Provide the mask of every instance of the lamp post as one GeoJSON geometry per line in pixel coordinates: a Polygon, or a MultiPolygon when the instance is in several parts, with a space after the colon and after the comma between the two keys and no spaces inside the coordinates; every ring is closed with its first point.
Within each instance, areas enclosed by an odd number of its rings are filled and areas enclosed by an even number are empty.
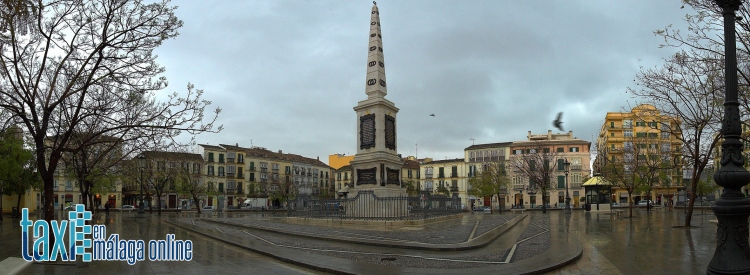
{"type": "Polygon", "coordinates": [[[138,166],[140,174],[140,193],[139,202],[140,200],[138,214],[145,214],[143,199],[144,194],[143,193],[143,188],[144,182],[143,175],[143,171],[145,168],[145,162],[146,162],[145,158],[142,154],[137,157],[138,159],[138,166]]]}
{"type": "Polygon", "coordinates": [[[721,131],[724,137],[722,145],[721,168],[714,174],[714,179],[725,191],[717,201],[712,209],[718,219],[716,235],[717,245],[713,256],[707,268],[707,274],[750,274],[750,246],[748,246],[748,216],[750,216],[750,200],[739,190],[750,181],[750,173],[744,169],[743,144],[740,138],[742,133],[738,97],[737,67],[735,25],[735,12],[741,4],[741,0],[716,0],[716,4],[721,7],[724,20],[725,68],[725,86],[724,117],[721,131]]]}
{"type": "Polygon", "coordinates": [[[571,199],[569,195],[568,184],[568,178],[570,166],[571,163],[566,159],[564,163],[563,163],[565,178],[565,184],[566,194],[565,203],[565,207],[564,211],[566,214],[571,213],[570,203],[571,199]]]}

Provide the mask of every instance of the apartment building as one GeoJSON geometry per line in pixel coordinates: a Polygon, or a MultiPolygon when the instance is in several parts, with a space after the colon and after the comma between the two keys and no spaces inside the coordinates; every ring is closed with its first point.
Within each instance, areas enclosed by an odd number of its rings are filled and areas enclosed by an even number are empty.
{"type": "MultiPolygon", "coordinates": [[[[635,201],[650,199],[657,203],[661,203],[661,198],[672,199],[679,189],[683,188],[681,160],[682,148],[682,142],[678,139],[681,121],[677,118],[661,114],[657,108],[649,104],[642,104],[633,108],[628,112],[608,112],[596,141],[597,149],[597,156],[594,164],[595,170],[605,172],[604,169],[608,164],[622,166],[622,170],[629,174],[634,167],[649,165],[652,162],[662,160],[666,167],[672,167],[665,176],[660,176],[658,182],[653,187],[650,198],[646,193],[633,194],[635,201]]],[[[623,188],[616,186],[613,190],[613,201],[624,205],[628,205],[628,192],[623,188]]],[[[614,185],[623,185],[616,181],[614,185]]]]}

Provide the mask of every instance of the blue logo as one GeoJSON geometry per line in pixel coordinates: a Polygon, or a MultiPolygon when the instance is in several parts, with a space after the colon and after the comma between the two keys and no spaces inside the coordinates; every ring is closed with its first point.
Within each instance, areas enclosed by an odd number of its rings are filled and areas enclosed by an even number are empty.
{"type": "Polygon", "coordinates": [[[167,234],[165,240],[150,240],[147,247],[144,240],[121,240],[118,234],[112,234],[106,238],[106,225],[87,225],[86,221],[91,220],[91,212],[85,210],[84,205],[77,204],[74,211],[69,212],[68,219],[59,222],[55,220],[51,221],[51,225],[43,220],[32,221],[28,219],[28,208],[22,209],[22,218],[20,224],[22,231],[22,255],[25,261],[57,261],[58,255],[62,261],[76,261],[79,255],[85,263],[93,260],[118,261],[127,261],[131,266],[138,261],[144,261],[147,253],[150,261],[191,261],[193,254],[193,244],[191,240],[176,240],[174,234],[167,234]],[[31,226],[33,234],[33,244],[29,249],[29,230],[31,226]],[[55,243],[51,244],[49,233],[51,228],[55,243]],[[66,246],[65,239],[66,230],[68,235],[68,243],[66,246]],[[148,253],[144,250],[148,248],[148,253]]]}

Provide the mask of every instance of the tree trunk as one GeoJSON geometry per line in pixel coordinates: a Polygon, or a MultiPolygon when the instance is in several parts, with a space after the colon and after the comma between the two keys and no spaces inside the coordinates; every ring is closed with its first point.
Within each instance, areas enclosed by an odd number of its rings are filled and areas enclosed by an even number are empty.
{"type": "Polygon", "coordinates": [[[688,207],[686,214],[684,227],[690,227],[691,223],[696,194],[697,188],[697,179],[694,177],[691,181],[692,183],[690,196],[689,201],[690,199],[689,204],[685,207],[688,207]]]}
{"type": "Polygon", "coordinates": [[[633,204],[632,195],[630,190],[626,190],[628,191],[629,211],[629,217],[632,218],[633,216],[633,204]]]}
{"type": "Polygon", "coordinates": [[[158,207],[157,212],[158,216],[161,216],[162,208],[162,200],[161,200],[163,192],[157,192],[157,205],[158,207]]]}
{"type": "Polygon", "coordinates": [[[495,196],[497,196],[498,208],[498,213],[502,213],[502,209],[501,204],[500,194],[499,193],[495,196]]]}
{"type": "Polygon", "coordinates": [[[198,198],[195,193],[191,193],[194,201],[194,203],[196,206],[198,214],[202,213],[201,212],[201,207],[200,202],[198,198]]]}
{"type": "MultiPolygon", "coordinates": [[[[16,208],[19,213],[18,213],[20,216],[20,208],[21,198],[22,194],[18,194],[17,202],[16,204],[16,208]]],[[[2,199],[0,196],[0,200],[2,199]]]]}
{"type": "Polygon", "coordinates": [[[0,221],[4,220],[2,218],[2,211],[3,213],[2,206],[2,202],[4,194],[3,193],[1,189],[0,192],[0,221]]]}

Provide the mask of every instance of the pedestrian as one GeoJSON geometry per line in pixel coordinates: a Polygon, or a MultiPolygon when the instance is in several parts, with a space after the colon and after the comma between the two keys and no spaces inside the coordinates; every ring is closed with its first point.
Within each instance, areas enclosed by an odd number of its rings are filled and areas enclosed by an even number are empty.
{"type": "Polygon", "coordinates": [[[110,205],[111,204],[107,203],[105,205],[105,211],[108,216],[109,213],[110,205]]]}

